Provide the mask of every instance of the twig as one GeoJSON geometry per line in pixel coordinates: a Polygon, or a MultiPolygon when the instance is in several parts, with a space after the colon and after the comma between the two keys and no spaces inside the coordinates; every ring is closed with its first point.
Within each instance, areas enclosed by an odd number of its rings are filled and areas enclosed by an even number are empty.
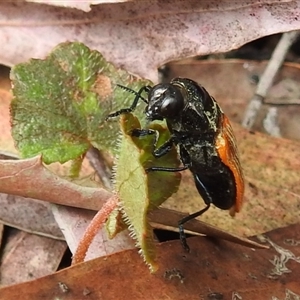
{"type": "Polygon", "coordinates": [[[280,129],[278,125],[277,124],[277,112],[278,112],[276,107],[270,107],[268,110],[266,115],[263,121],[263,125],[265,130],[272,136],[277,137],[281,137],[280,129]]]}
{"type": "Polygon", "coordinates": [[[257,114],[261,107],[262,103],[268,92],[273,83],[275,77],[284,60],[287,53],[290,47],[298,37],[299,33],[297,30],[292,32],[288,32],[283,34],[273,53],[268,65],[262,75],[257,87],[256,93],[249,103],[247,108],[245,114],[242,124],[245,127],[249,129],[253,126],[257,114]]]}
{"type": "Polygon", "coordinates": [[[281,100],[271,101],[264,101],[264,104],[275,106],[279,106],[294,105],[299,106],[300,104],[300,99],[279,99],[281,100]]]}
{"type": "Polygon", "coordinates": [[[105,188],[111,190],[112,188],[112,184],[110,179],[111,177],[111,172],[105,163],[101,152],[97,149],[93,147],[87,152],[86,157],[89,161],[92,167],[93,167],[100,178],[105,188]]]}

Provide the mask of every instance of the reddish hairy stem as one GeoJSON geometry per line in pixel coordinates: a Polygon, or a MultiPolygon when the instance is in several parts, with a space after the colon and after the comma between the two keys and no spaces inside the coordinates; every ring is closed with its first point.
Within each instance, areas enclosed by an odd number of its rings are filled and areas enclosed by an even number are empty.
{"type": "Polygon", "coordinates": [[[91,245],[92,241],[100,229],[103,225],[110,214],[117,206],[119,199],[117,195],[113,195],[103,206],[97,213],[88,226],[82,238],[79,243],[75,253],[74,254],[72,262],[72,265],[82,262],[83,262],[89,247],[91,245]]]}

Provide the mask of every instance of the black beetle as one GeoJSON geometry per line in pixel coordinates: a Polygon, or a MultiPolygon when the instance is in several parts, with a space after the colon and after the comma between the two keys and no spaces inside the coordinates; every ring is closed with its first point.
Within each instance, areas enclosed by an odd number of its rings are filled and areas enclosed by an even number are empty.
{"type": "Polygon", "coordinates": [[[160,157],[166,154],[176,144],[183,166],[178,168],[151,167],[147,171],[158,171],[175,172],[189,169],[193,175],[197,189],[205,202],[206,207],[184,218],[178,222],[180,238],[184,248],[189,250],[183,227],[184,223],[201,215],[213,204],[217,207],[224,210],[229,209],[232,215],[240,210],[242,204],[244,192],[244,179],[238,155],[235,138],[229,121],[217,103],[202,86],[190,79],[184,78],[176,78],[167,84],[158,84],[154,86],[144,86],[137,92],[123,86],[119,86],[136,95],[131,107],[123,109],[109,115],[107,119],[126,113],[134,111],[139,100],[144,101],[147,105],[144,112],[148,121],[165,120],[172,137],[160,147],[156,148],[158,137],[156,132],[150,129],[137,129],[132,131],[132,135],[139,137],[152,134],[156,135],[153,151],[154,157],[160,157]],[[141,96],[144,91],[148,94],[148,100],[141,96]]]}

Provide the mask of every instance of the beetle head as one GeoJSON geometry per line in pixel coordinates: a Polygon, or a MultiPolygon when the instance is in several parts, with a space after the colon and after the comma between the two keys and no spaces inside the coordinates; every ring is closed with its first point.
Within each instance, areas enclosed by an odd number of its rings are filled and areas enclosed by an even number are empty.
{"type": "Polygon", "coordinates": [[[184,98],[180,88],[174,85],[170,84],[158,84],[152,88],[149,92],[148,97],[148,104],[145,110],[146,118],[151,121],[155,120],[172,119],[176,118],[182,111],[184,107],[184,98]]]}

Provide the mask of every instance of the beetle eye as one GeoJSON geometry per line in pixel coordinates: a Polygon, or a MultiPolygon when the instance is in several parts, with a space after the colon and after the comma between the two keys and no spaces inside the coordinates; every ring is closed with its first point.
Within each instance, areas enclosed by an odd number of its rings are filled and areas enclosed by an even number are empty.
{"type": "Polygon", "coordinates": [[[180,90],[176,87],[171,85],[166,91],[160,108],[161,115],[162,115],[167,118],[171,118],[174,117],[179,114],[182,110],[184,106],[184,101],[183,96],[180,90]]]}

